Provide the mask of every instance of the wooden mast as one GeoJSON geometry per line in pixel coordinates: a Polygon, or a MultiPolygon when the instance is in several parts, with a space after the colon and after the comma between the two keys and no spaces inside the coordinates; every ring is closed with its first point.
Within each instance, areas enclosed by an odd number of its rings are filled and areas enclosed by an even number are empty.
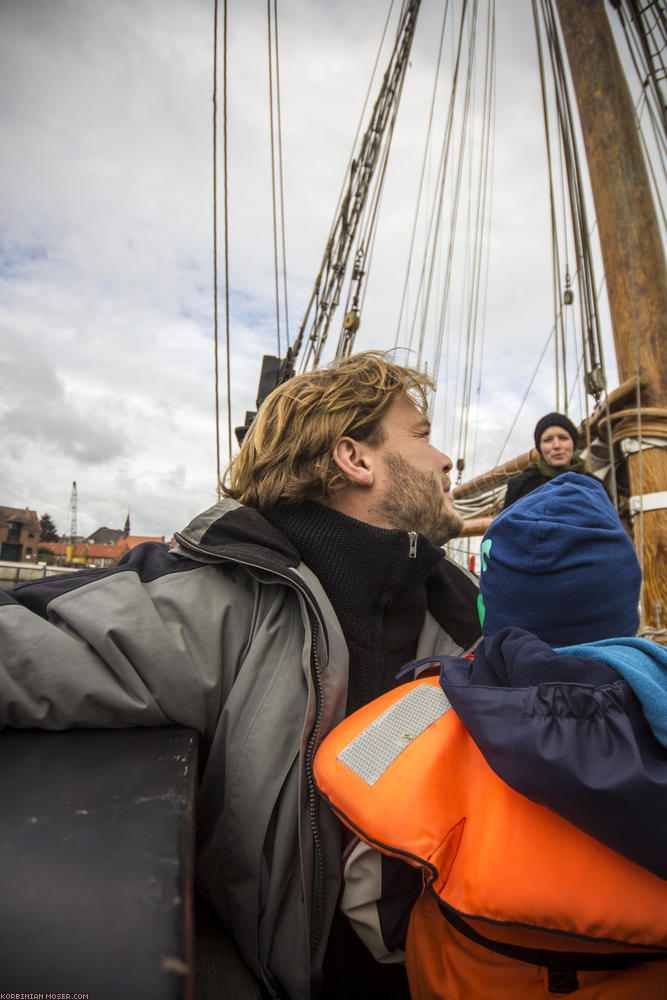
{"type": "MultiPolygon", "coordinates": [[[[664,410],[667,398],[667,265],[631,99],[602,0],[555,0],[577,100],[602,249],[620,383],[641,375],[647,382],[640,402],[652,413],[650,437],[667,438],[664,410]]],[[[643,524],[635,517],[635,538],[644,573],[642,625],[661,628],[662,607],[666,599],[667,563],[665,556],[667,518],[663,492],[667,489],[667,447],[654,447],[629,456],[628,467],[632,496],[643,497],[643,524]]],[[[625,424],[613,437],[636,439],[639,435],[636,404],[629,410],[625,424]]]]}

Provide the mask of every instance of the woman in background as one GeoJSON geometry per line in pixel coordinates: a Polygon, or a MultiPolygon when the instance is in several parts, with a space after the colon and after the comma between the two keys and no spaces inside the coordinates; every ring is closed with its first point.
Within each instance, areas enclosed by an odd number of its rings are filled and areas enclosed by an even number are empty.
{"type": "Polygon", "coordinates": [[[537,460],[509,482],[503,505],[504,510],[516,501],[557,476],[567,472],[573,472],[591,476],[583,459],[576,454],[578,442],[578,431],[568,417],[555,411],[542,417],[537,423],[534,433],[535,446],[540,454],[537,460]]]}

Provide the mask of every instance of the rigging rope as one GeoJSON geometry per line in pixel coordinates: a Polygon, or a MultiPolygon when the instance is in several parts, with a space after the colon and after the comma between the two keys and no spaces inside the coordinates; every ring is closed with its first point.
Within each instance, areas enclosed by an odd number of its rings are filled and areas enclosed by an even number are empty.
{"type": "Polygon", "coordinates": [[[269,99],[270,137],[271,161],[272,205],[273,230],[274,264],[275,298],[276,321],[277,355],[281,355],[280,332],[279,264],[277,242],[277,222],[275,149],[274,126],[273,91],[272,64],[271,2],[271,0],[267,0],[268,57],[269,99]]]}
{"type": "MultiPolygon", "coordinates": [[[[495,94],[494,80],[495,68],[495,17],[491,16],[487,21],[485,60],[482,145],[482,163],[478,178],[471,270],[471,287],[469,299],[467,326],[467,353],[459,441],[458,455],[464,462],[466,457],[469,421],[477,337],[480,290],[480,280],[483,268],[483,242],[482,235],[484,228],[489,160],[489,141],[492,116],[493,101],[495,94]]],[[[482,358],[481,353],[479,359],[481,381],[481,368],[482,358]]],[[[472,193],[472,182],[469,191],[472,193]]]]}
{"type": "MultiPolygon", "coordinates": [[[[478,81],[477,52],[482,20],[478,0],[463,3],[450,33],[453,45],[446,111],[432,195],[424,196],[424,181],[432,140],[438,84],[442,74],[444,42],[449,6],[445,8],[438,43],[438,52],[416,203],[394,346],[398,346],[402,325],[406,325],[406,344],[417,351],[417,363],[425,364],[427,332],[434,330],[428,365],[431,375],[439,385],[443,361],[448,369],[451,340],[446,334],[455,324],[459,328],[455,410],[459,415],[455,421],[447,419],[449,438],[458,430],[460,455],[466,453],[476,367],[480,363],[477,383],[478,403],[481,392],[481,358],[483,354],[483,334],[477,339],[488,281],[488,243],[482,236],[488,229],[491,172],[490,161],[495,104],[495,0],[488,0],[481,101],[473,100],[478,81]],[[411,308],[407,307],[417,230],[423,209],[425,228],[420,266],[414,269],[416,290],[411,308]],[[462,229],[465,246],[462,282],[455,282],[454,275],[462,229]],[[467,302],[457,317],[452,317],[454,289],[461,291],[467,302]],[[462,220],[464,194],[467,190],[466,217],[462,220]],[[475,173],[474,156],[477,152],[480,159],[475,173]]],[[[448,373],[439,389],[445,415],[449,414],[448,395],[448,373]]]]}
{"type": "Polygon", "coordinates": [[[513,422],[499,451],[496,459],[494,465],[499,465],[501,460],[502,455],[518,420],[519,416],[529,394],[546,353],[548,347],[556,331],[555,325],[551,330],[547,338],[530,380],[521,401],[513,422]]]}
{"type": "Polygon", "coordinates": [[[664,184],[659,184],[653,162],[654,158],[650,153],[648,143],[641,121],[643,110],[647,110],[655,145],[655,152],[662,168],[663,180],[667,177],[667,105],[660,89],[660,81],[667,81],[667,68],[661,54],[667,50],[667,13],[660,2],[649,2],[639,10],[634,0],[627,0],[631,13],[631,26],[625,16],[622,2],[618,0],[616,4],[620,22],[630,56],[641,87],[641,91],[635,107],[636,122],[653,186],[653,193],[662,218],[663,229],[667,229],[667,222],[662,195],[664,184]],[[649,13],[658,11],[652,25],[648,25],[649,13]],[[640,104],[643,104],[642,114],[637,113],[640,104]]]}
{"type": "MultiPolygon", "coordinates": [[[[542,23],[550,59],[556,122],[558,126],[561,200],[563,212],[565,208],[565,189],[570,204],[571,230],[577,263],[574,277],[579,285],[579,310],[586,388],[598,399],[606,383],[602,338],[598,314],[592,252],[574,121],[563,58],[552,0],[541,0],[540,10],[536,0],[532,1],[543,107],[549,182],[549,194],[552,229],[552,259],[554,302],[554,324],[549,339],[554,335],[554,353],[556,376],[556,408],[560,410],[560,388],[562,382],[563,402],[566,413],[571,397],[568,386],[567,327],[562,307],[564,299],[558,261],[560,257],[554,179],[555,169],[550,137],[544,49],[542,43],[542,23]]],[[[611,442],[609,461],[615,494],[615,471],[611,442]]],[[[569,268],[566,250],[566,293],[569,289],[569,268]]],[[[566,222],[564,226],[564,247],[568,245],[566,222]]],[[[499,455],[498,462],[509,439],[509,433],[499,455]]],[[[526,394],[520,404],[519,413],[525,402],[526,394]]],[[[588,403],[586,398],[585,407],[588,414],[588,403]]],[[[579,383],[575,378],[574,387],[579,383]]]]}
{"type": "Polygon", "coordinates": [[[228,146],[227,142],[228,130],[228,115],[227,54],[228,50],[227,37],[227,0],[224,0],[223,37],[223,140],[224,162],[224,237],[225,251],[224,255],[225,267],[225,307],[226,343],[227,406],[228,454],[229,465],[232,460],[232,424],[231,401],[231,357],[230,334],[229,266],[229,224],[228,201],[228,146]]]}
{"type": "Polygon", "coordinates": [[[281,114],[277,6],[277,0],[273,0],[273,36],[272,32],[272,17],[271,0],[267,0],[268,62],[271,164],[275,291],[277,350],[278,357],[281,353],[279,273],[278,234],[276,187],[276,144],[278,155],[278,188],[279,192],[284,314],[286,349],[290,348],[287,288],[287,271],[285,225],[281,114]],[[275,59],[275,84],[276,108],[274,113],[273,63],[275,59]],[[274,133],[274,120],[277,133],[277,141],[274,133]]]}
{"type": "MultiPolygon", "coordinates": [[[[315,313],[307,339],[306,352],[301,364],[301,370],[305,370],[311,362],[314,367],[318,365],[327,339],[330,322],[339,302],[346,269],[360,223],[367,247],[372,241],[370,230],[363,228],[364,219],[369,217],[374,228],[379,202],[384,171],[382,167],[372,190],[373,175],[378,164],[386,164],[386,157],[393,133],[397,101],[400,96],[413,38],[420,0],[405,0],[401,12],[398,30],[389,66],[371,116],[371,121],[363,137],[358,155],[351,160],[345,189],[327,244],[324,257],[307,310],[291,355],[294,359],[302,347],[312,307],[316,305],[315,313]],[[371,196],[369,207],[364,211],[369,192],[371,196]]],[[[345,337],[345,350],[351,349],[352,339],[345,337]]],[[[356,279],[359,284],[366,273],[358,270],[356,279]]]]}
{"type": "MultiPolygon", "coordinates": [[[[295,363],[302,346],[306,328],[312,308],[315,307],[315,325],[322,306],[320,292],[323,278],[330,261],[331,253],[333,249],[336,232],[342,219],[346,220],[351,195],[350,190],[353,178],[356,171],[355,151],[369,102],[373,84],[376,76],[380,58],[394,5],[394,0],[391,1],[385,21],[377,53],[365,95],[343,181],[338,196],[332,224],[326,243],[325,255],[316,278],[313,291],[305,312],[298,335],[292,350],[288,352],[285,367],[285,379],[294,372],[295,363]]],[[[306,370],[308,356],[301,361],[301,372],[306,370]]],[[[312,332],[309,339],[313,339],[312,332]]]]}
{"type": "MultiPolygon", "coordinates": [[[[469,389],[472,383],[472,355],[474,351],[476,330],[470,326],[470,317],[465,328],[461,317],[459,340],[460,345],[463,340],[464,328],[466,333],[465,340],[465,361],[463,367],[463,376],[459,381],[461,392],[458,447],[457,453],[461,462],[465,462],[465,449],[464,440],[467,435],[469,396],[469,389]]],[[[468,69],[466,85],[466,98],[462,136],[468,132],[470,97],[472,93],[472,73],[477,20],[477,5],[475,5],[470,27],[470,41],[468,69]]],[[[476,283],[474,279],[475,265],[473,257],[470,281],[470,290],[468,296],[470,310],[474,306],[476,283]]],[[[438,333],[438,366],[444,331],[444,314],[438,333]]],[[[462,137],[462,148],[457,181],[457,204],[458,200],[459,180],[462,172],[464,139],[462,137]]],[[[464,281],[464,287],[468,286],[467,273],[470,262],[468,248],[466,247],[465,261],[466,269],[466,277],[464,281]]],[[[471,184],[468,189],[468,218],[470,215],[470,204],[471,184]]],[[[469,217],[466,232],[469,242],[471,227],[469,217]]],[[[477,203],[479,213],[480,201],[478,196],[477,203]]],[[[478,234],[475,226],[475,242],[478,234]]],[[[448,282],[451,268],[448,266],[448,282]]],[[[470,169],[472,169],[472,164],[470,159],[470,169]]]]}
{"type": "MultiPolygon", "coordinates": [[[[214,375],[215,397],[216,462],[216,489],[217,499],[221,500],[221,457],[220,434],[219,377],[218,283],[217,242],[217,72],[218,0],[214,0],[213,79],[213,93],[212,97],[213,111],[212,135],[213,145],[213,282],[214,304],[214,375]]],[[[224,0],[223,13],[223,139],[224,161],[224,233],[226,344],[227,422],[229,463],[232,459],[231,372],[230,348],[228,212],[227,137],[227,0],[224,0]]]]}
{"type": "Polygon", "coordinates": [[[548,0],[548,12],[543,0],[551,40],[552,58],[559,125],[564,145],[569,197],[573,224],[572,229],[578,265],[577,270],[580,298],[582,340],[587,333],[588,339],[583,341],[584,356],[588,355],[587,372],[588,388],[598,399],[602,386],[595,383],[594,372],[599,371],[604,376],[601,364],[602,341],[596,302],[593,263],[579,155],[575,134],[574,120],[565,73],[564,62],[556,28],[553,0],[548,0]]]}
{"type": "Polygon", "coordinates": [[[221,498],[221,472],[220,449],[219,416],[219,368],[218,345],[218,313],[217,290],[217,30],[218,2],[214,0],[213,65],[213,93],[212,97],[213,107],[213,253],[214,330],[214,380],[215,404],[216,458],[216,488],[218,502],[221,498]]]}
{"type": "Polygon", "coordinates": [[[283,273],[283,296],[285,319],[285,326],[286,346],[289,350],[290,343],[287,286],[287,270],[285,224],[283,156],[282,151],[282,116],[281,112],[279,56],[277,10],[277,0],[274,0],[274,28],[276,75],[276,96],[277,118],[279,165],[279,180],[281,227],[283,273]]]}
{"type": "Polygon", "coordinates": [[[443,43],[449,5],[449,0],[446,1],[443,13],[434,81],[432,93],[421,169],[412,229],[408,253],[408,260],[397,324],[394,346],[398,347],[403,314],[406,304],[412,257],[414,247],[426,167],[431,139],[435,104],[442,59],[443,43]]]}
{"type": "Polygon", "coordinates": [[[396,118],[405,77],[398,82],[391,119],[387,129],[388,138],[380,156],[380,164],[375,186],[366,205],[360,214],[360,225],[361,231],[354,256],[355,263],[346,301],[345,318],[337,346],[336,357],[350,355],[359,324],[358,319],[362,307],[367,285],[363,280],[370,270],[377,229],[377,220],[383,192],[389,152],[395,128],[396,118]]]}
{"type": "MultiPolygon", "coordinates": [[[[560,283],[560,269],[559,264],[560,256],[553,175],[554,171],[548,115],[548,107],[544,60],[538,10],[536,0],[532,0],[532,6],[538,53],[538,61],[542,99],[542,105],[548,170],[552,249],[552,277],[554,312],[554,336],[556,383],[555,403],[556,411],[560,410],[559,352],[558,347],[559,341],[558,332],[560,329],[564,352],[564,341],[562,313],[560,306],[562,299],[560,283]]],[[[561,198],[563,210],[563,231],[567,235],[567,226],[565,212],[565,194],[563,186],[563,173],[562,168],[560,172],[561,188],[561,198]]],[[[565,156],[563,145],[563,136],[559,130],[558,136],[561,153],[561,163],[565,156]]],[[[565,357],[563,357],[563,367],[565,370],[565,357]]]]}
{"type": "Polygon", "coordinates": [[[422,320],[418,350],[418,364],[422,360],[423,346],[436,253],[441,220],[445,181],[453,131],[453,120],[463,41],[463,23],[468,0],[463,0],[461,19],[461,28],[458,38],[450,101],[437,174],[437,194],[433,196],[437,202],[437,209],[435,203],[430,215],[429,226],[425,242],[425,248],[416,296],[414,312],[410,332],[410,346],[412,343],[420,309],[420,299],[425,295],[424,303],[421,309],[422,320]],[[428,279],[426,279],[426,272],[429,252],[430,252],[430,266],[428,279]]]}
{"type": "Polygon", "coordinates": [[[652,117],[660,118],[664,137],[667,138],[667,103],[661,89],[661,81],[667,81],[667,68],[661,54],[667,49],[667,13],[661,0],[652,0],[639,6],[636,0],[624,0],[630,12],[631,25],[635,28],[630,27],[624,14],[622,0],[617,0],[613,4],[617,10],[629,49],[645,95],[650,94],[654,100],[646,99],[652,117]],[[650,19],[651,14],[656,15],[650,19]]]}

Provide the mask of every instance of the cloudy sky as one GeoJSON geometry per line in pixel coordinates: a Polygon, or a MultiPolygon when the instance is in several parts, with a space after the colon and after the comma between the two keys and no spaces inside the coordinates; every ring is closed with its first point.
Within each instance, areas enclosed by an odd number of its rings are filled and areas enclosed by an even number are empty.
{"type": "MultiPolygon", "coordinates": [[[[3,0],[0,4],[0,129],[0,354],[3,376],[0,397],[0,503],[49,513],[65,532],[72,481],[78,482],[78,530],[85,535],[101,525],[121,527],[129,510],[134,534],[170,535],[216,498],[213,339],[212,169],[213,1],[204,0],[3,0]]],[[[536,418],[556,405],[551,348],[524,405],[519,409],[553,324],[546,167],[532,14],[528,0],[503,0],[496,13],[497,62],[491,242],[485,280],[483,357],[474,375],[465,476],[527,450],[536,418]]],[[[318,270],[387,13],[382,0],[280,0],[278,15],[288,299],[291,341],[298,328],[318,270]]],[[[229,3],[228,99],[231,399],[233,425],[253,406],[262,356],[277,351],[269,132],[266,3],[229,3]]],[[[394,346],[440,33],[441,0],[423,0],[398,120],[357,349],[394,346]]],[[[218,192],[222,465],[227,461],[222,191],[218,192]]],[[[457,459],[460,437],[455,387],[446,411],[435,421],[434,439],[457,459]]],[[[461,307],[451,305],[449,380],[455,385],[461,307]]],[[[423,189],[433,192],[437,152],[428,158],[423,189]]],[[[218,131],[222,135],[222,66],[219,62],[218,131]]],[[[444,62],[450,73],[455,50],[446,40],[444,62]]],[[[573,395],[571,416],[581,417],[581,399],[573,395]]],[[[442,133],[445,109],[441,106],[433,131],[442,133]]]]}

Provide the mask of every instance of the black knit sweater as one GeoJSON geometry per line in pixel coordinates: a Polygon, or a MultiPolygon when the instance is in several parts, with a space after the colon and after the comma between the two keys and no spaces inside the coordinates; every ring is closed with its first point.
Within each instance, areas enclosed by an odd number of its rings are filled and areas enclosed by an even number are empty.
{"type": "Polygon", "coordinates": [[[297,506],[283,506],[263,513],[295,546],[305,564],[315,573],[322,584],[337,615],[347,643],[350,659],[347,711],[353,711],[396,685],[396,675],[402,665],[414,658],[427,607],[426,580],[443,558],[445,553],[422,535],[416,535],[416,549],[411,556],[411,537],[406,531],[377,528],[316,503],[306,502],[297,506]]]}

